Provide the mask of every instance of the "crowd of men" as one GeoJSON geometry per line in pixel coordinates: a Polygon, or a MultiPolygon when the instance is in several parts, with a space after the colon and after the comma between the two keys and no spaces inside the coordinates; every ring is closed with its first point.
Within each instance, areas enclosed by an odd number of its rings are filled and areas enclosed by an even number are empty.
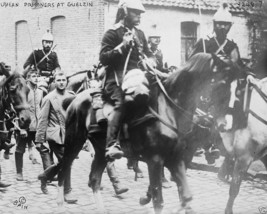
{"type": "MultiPolygon", "coordinates": [[[[44,194],[48,194],[47,182],[56,180],[56,176],[59,170],[59,162],[61,162],[64,152],[64,144],[66,112],[62,107],[62,101],[67,97],[76,95],[72,92],[66,90],[67,84],[67,78],[64,72],[61,70],[57,54],[53,49],[53,35],[48,31],[42,38],[42,49],[34,50],[25,62],[23,74],[27,80],[30,91],[28,98],[31,115],[31,123],[28,130],[23,130],[15,134],[16,141],[15,158],[17,176],[16,177],[17,181],[23,181],[23,155],[27,146],[31,148],[33,142],[41,156],[44,172],[37,177],[41,182],[41,189],[44,194]],[[53,155],[57,156],[58,162],[54,163],[53,155]],[[40,75],[42,78],[42,83],[38,82],[40,75]]],[[[121,158],[124,154],[121,149],[118,136],[122,121],[124,117],[125,99],[124,93],[121,87],[123,83],[124,74],[133,70],[140,69],[140,61],[149,58],[155,63],[153,67],[157,73],[162,78],[168,77],[169,69],[163,64],[163,53],[159,48],[161,37],[156,30],[147,39],[143,31],[137,28],[141,20],[141,14],[146,11],[140,0],[121,0],[119,3],[114,27],[105,33],[102,40],[99,58],[101,65],[108,66],[103,89],[106,98],[114,107],[107,125],[106,148],[106,157],[109,161],[109,170],[114,173],[114,160],[121,158]]],[[[197,53],[202,52],[218,54],[223,55],[233,62],[242,64],[237,44],[227,39],[227,35],[231,28],[233,22],[231,13],[227,10],[227,4],[224,4],[215,14],[213,18],[214,29],[213,36],[198,41],[194,47],[190,57],[197,53]]],[[[71,194],[71,171],[69,171],[64,184],[65,201],[73,204],[77,201],[71,194]]],[[[212,163],[217,155],[218,150],[211,141],[205,149],[207,154],[212,155],[207,160],[212,163]]],[[[115,185],[114,190],[119,194],[126,192],[129,188],[118,186],[118,182],[117,175],[112,174],[115,185]]],[[[0,183],[0,187],[6,187],[10,184],[0,183]]]]}

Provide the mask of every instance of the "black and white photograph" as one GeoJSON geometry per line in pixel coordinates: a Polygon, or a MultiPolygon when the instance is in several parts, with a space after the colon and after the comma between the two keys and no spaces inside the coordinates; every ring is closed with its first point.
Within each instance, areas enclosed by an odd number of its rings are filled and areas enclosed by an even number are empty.
{"type": "Polygon", "coordinates": [[[267,214],[267,0],[0,0],[0,214],[177,214],[267,214]]]}

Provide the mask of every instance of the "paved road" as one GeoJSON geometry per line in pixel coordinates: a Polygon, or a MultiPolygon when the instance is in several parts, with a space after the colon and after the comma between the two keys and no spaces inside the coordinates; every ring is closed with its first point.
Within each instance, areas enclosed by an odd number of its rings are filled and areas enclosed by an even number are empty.
{"type": "MultiPolygon", "coordinates": [[[[35,214],[42,213],[59,213],[55,199],[57,194],[56,183],[48,186],[49,194],[47,195],[42,194],[37,176],[42,170],[42,166],[38,164],[33,165],[28,158],[28,153],[24,154],[24,175],[25,181],[19,182],[15,180],[15,171],[14,154],[7,160],[0,158],[3,173],[2,180],[7,181],[13,184],[4,191],[0,189],[0,213],[6,214],[29,213],[35,214]],[[15,206],[16,202],[20,197],[24,197],[27,201],[21,206],[15,206]]],[[[115,195],[111,184],[106,173],[103,176],[103,188],[102,193],[105,203],[107,209],[110,214],[121,214],[128,213],[139,214],[152,213],[152,205],[142,206],[139,205],[139,196],[143,194],[147,188],[148,182],[148,177],[145,163],[140,165],[144,172],[145,177],[134,182],[134,173],[126,168],[126,159],[122,159],[116,162],[116,166],[122,182],[128,186],[130,190],[119,197],[115,195]]],[[[229,185],[217,180],[216,173],[189,169],[188,174],[189,183],[195,196],[192,205],[197,214],[222,214],[228,197],[229,185]]],[[[98,213],[94,201],[91,189],[87,186],[91,160],[90,152],[82,151],[73,164],[72,181],[73,193],[78,199],[78,203],[71,205],[65,205],[65,210],[61,211],[63,213],[84,213],[93,214],[98,213]]],[[[241,190],[234,207],[235,213],[250,214],[256,214],[260,213],[258,207],[267,205],[266,197],[267,185],[265,181],[246,181],[242,183],[241,190]]],[[[165,205],[163,214],[170,214],[178,208],[178,197],[176,186],[172,182],[172,187],[168,189],[163,189],[165,205]]],[[[195,160],[198,161],[203,161],[203,156],[195,160]]],[[[169,172],[165,173],[169,178],[169,172]]],[[[39,156],[37,161],[41,162],[39,156]]]]}

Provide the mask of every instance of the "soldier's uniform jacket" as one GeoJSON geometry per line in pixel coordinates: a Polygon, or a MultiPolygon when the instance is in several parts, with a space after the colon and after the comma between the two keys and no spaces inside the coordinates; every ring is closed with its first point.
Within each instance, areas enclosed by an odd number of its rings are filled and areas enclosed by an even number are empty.
{"type": "Polygon", "coordinates": [[[53,141],[56,143],[60,144],[64,144],[65,132],[65,125],[66,113],[62,106],[62,103],[64,99],[70,96],[74,96],[74,93],[66,90],[64,94],[62,94],[58,93],[57,89],[54,89],[54,90],[44,97],[40,112],[35,141],[38,142],[42,143],[46,141],[53,141]]]}
{"type": "MultiPolygon", "coordinates": [[[[218,54],[222,54],[223,55],[230,56],[233,50],[236,50],[238,55],[239,55],[239,53],[238,47],[236,43],[227,39],[226,38],[226,43],[220,51],[217,50],[220,48],[220,45],[218,45],[214,37],[209,38],[208,36],[208,38],[204,40],[205,42],[206,52],[209,53],[214,53],[214,54],[218,51],[217,55],[218,54]]],[[[197,53],[204,52],[203,44],[203,39],[199,39],[201,40],[198,40],[193,49],[189,57],[190,58],[197,53]]],[[[237,57],[241,58],[239,56],[237,57]]]]}
{"type": "MultiPolygon", "coordinates": [[[[104,65],[108,65],[107,75],[106,80],[108,82],[113,81],[117,78],[120,84],[122,80],[123,69],[129,49],[122,46],[120,52],[116,47],[122,43],[123,39],[126,29],[121,23],[117,23],[114,28],[107,31],[104,36],[102,41],[100,55],[100,62],[104,65]],[[115,78],[114,70],[117,77],[115,78]]],[[[146,38],[144,34],[140,29],[134,28],[133,30],[135,34],[136,39],[135,40],[135,44],[129,59],[127,70],[138,68],[138,63],[140,60],[140,53],[150,56],[151,54],[149,50],[146,38]]]]}
{"type": "Polygon", "coordinates": [[[157,65],[157,67],[156,68],[161,71],[162,71],[163,67],[163,55],[161,50],[159,49],[154,50],[156,51],[152,51],[150,47],[150,51],[152,55],[151,57],[155,58],[157,65]]]}
{"type": "Polygon", "coordinates": [[[37,67],[40,72],[40,75],[43,76],[49,76],[53,73],[51,72],[57,68],[60,68],[59,61],[58,63],[58,58],[56,52],[52,51],[51,52],[48,56],[45,57],[46,54],[43,49],[37,49],[39,50],[34,50],[34,55],[32,52],[26,61],[23,67],[25,69],[28,65],[36,67],[35,66],[35,59],[36,61],[37,67]],[[34,56],[35,54],[35,58],[34,60],[34,56]],[[42,61],[42,62],[39,61],[43,60],[42,61]]]}
{"type": "Polygon", "coordinates": [[[29,131],[36,131],[38,120],[38,119],[40,112],[41,108],[41,104],[43,97],[43,91],[37,87],[33,88],[29,83],[28,86],[30,90],[30,91],[28,95],[28,102],[30,107],[29,109],[31,120],[31,122],[29,127],[29,131]]]}

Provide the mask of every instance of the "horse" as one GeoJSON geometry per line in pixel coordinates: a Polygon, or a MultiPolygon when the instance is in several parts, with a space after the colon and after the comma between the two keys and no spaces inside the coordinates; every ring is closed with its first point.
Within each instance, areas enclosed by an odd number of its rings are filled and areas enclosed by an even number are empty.
{"type": "Polygon", "coordinates": [[[83,70],[85,71],[80,71],[73,74],[67,76],[68,85],[67,86],[67,90],[74,91],[72,92],[78,93],[82,91],[87,89],[89,87],[88,83],[88,79],[91,74],[90,70],[83,70]]]}
{"type": "MultiPolygon", "coordinates": [[[[158,79],[157,75],[152,75],[152,79],[158,83],[155,87],[159,91],[151,100],[155,105],[152,107],[138,107],[133,103],[127,105],[129,116],[138,114],[143,115],[149,111],[150,112],[145,119],[141,120],[137,123],[129,123],[128,133],[131,144],[121,141],[121,145],[125,152],[130,153],[125,148],[131,148],[131,153],[140,158],[147,163],[149,174],[149,187],[147,204],[152,198],[155,213],[161,213],[163,206],[163,201],[161,179],[163,166],[167,167],[171,174],[177,186],[181,202],[181,209],[183,209],[188,213],[193,213],[190,203],[192,196],[187,180],[186,175],[185,159],[184,155],[187,149],[186,139],[190,134],[191,129],[193,125],[193,116],[201,94],[212,94],[211,103],[216,102],[222,102],[218,98],[220,93],[226,93],[225,89],[230,88],[231,77],[233,67],[225,63],[213,54],[199,53],[192,57],[182,69],[173,73],[162,82],[158,79]]],[[[103,172],[107,162],[105,158],[105,131],[92,133],[92,120],[93,110],[91,105],[92,99],[90,95],[90,89],[80,93],[70,104],[67,110],[66,125],[65,150],[63,159],[58,177],[58,193],[57,202],[59,206],[63,206],[63,186],[66,170],[69,170],[74,159],[81,149],[89,133],[93,145],[95,150],[95,157],[92,163],[88,186],[92,188],[96,203],[98,208],[101,212],[105,212],[104,204],[100,192],[100,185],[103,172]]]]}
{"type": "MultiPolygon", "coordinates": [[[[222,128],[220,135],[226,150],[229,155],[227,161],[233,160],[233,164],[232,179],[230,185],[229,196],[225,210],[225,214],[233,214],[233,209],[234,201],[238,194],[240,189],[241,183],[251,163],[256,160],[261,160],[267,169],[267,136],[266,132],[267,120],[267,78],[256,80],[250,77],[246,86],[246,92],[244,96],[244,104],[239,111],[244,115],[236,115],[237,112],[233,113],[233,118],[236,118],[236,122],[243,125],[236,127],[233,119],[230,119],[223,116],[217,118],[217,125],[222,128]],[[252,92],[248,89],[252,87],[252,92]]],[[[233,88],[229,105],[230,107],[233,100],[237,100],[235,90],[237,83],[231,87],[233,88]]]]}
{"type": "MultiPolygon", "coordinates": [[[[6,123],[5,114],[10,113],[10,114],[14,113],[17,117],[12,119],[17,120],[16,126],[17,128],[26,129],[29,127],[30,122],[29,107],[28,103],[27,98],[29,91],[26,81],[17,71],[12,71],[7,68],[4,63],[0,63],[0,72],[3,76],[0,82],[0,91],[1,95],[0,106],[1,111],[0,112],[0,119],[1,123],[0,124],[2,132],[6,129],[6,123]]],[[[7,119],[10,120],[10,118],[7,119]]]]}
{"type": "Polygon", "coordinates": [[[24,78],[16,71],[11,71],[9,67],[4,64],[6,63],[0,62],[0,73],[1,77],[0,84],[0,92],[1,96],[0,101],[0,141],[1,149],[5,149],[9,155],[9,148],[14,145],[6,143],[10,142],[13,130],[27,129],[29,126],[31,121],[29,111],[29,106],[27,102],[27,98],[29,91],[29,89],[24,78]]]}

